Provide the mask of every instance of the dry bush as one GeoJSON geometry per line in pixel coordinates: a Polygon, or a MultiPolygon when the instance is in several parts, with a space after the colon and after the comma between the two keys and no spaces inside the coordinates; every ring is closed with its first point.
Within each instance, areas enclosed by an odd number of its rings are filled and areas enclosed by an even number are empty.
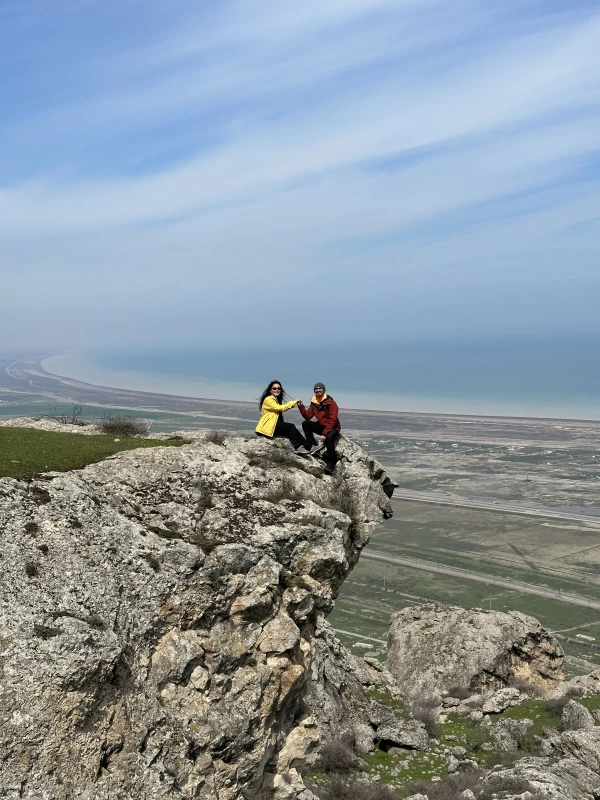
{"type": "Polygon", "coordinates": [[[398,800],[398,795],[389,787],[384,785],[355,780],[348,781],[339,777],[334,777],[320,792],[322,800],[398,800]]]}
{"type": "Polygon", "coordinates": [[[39,573],[39,569],[36,563],[32,561],[28,561],[25,565],[25,571],[27,576],[31,578],[32,577],[36,577],[39,573]]]}
{"type": "Polygon", "coordinates": [[[520,795],[528,791],[532,793],[533,798],[541,800],[543,796],[535,791],[534,787],[525,779],[518,776],[497,774],[499,775],[492,775],[487,778],[484,790],[479,796],[478,800],[495,800],[501,792],[504,795],[520,795]]]}
{"type": "Polygon", "coordinates": [[[141,420],[128,415],[112,415],[108,414],[103,417],[98,426],[101,432],[108,435],[128,437],[133,436],[144,436],[148,434],[150,425],[147,421],[141,420]]]}
{"type": "Polygon", "coordinates": [[[461,700],[467,699],[475,694],[473,690],[468,687],[464,686],[454,686],[448,689],[447,696],[461,700]]]}
{"type": "Polygon", "coordinates": [[[216,445],[223,446],[225,442],[229,435],[228,431],[218,430],[210,430],[204,435],[204,441],[212,443],[216,445]]]}
{"type": "Polygon", "coordinates": [[[427,697],[415,697],[411,699],[410,706],[410,710],[413,717],[424,724],[426,731],[430,737],[437,738],[439,728],[438,725],[438,710],[441,702],[439,697],[435,696],[427,697]]]}
{"type": "Polygon", "coordinates": [[[332,739],[321,746],[320,758],[323,769],[327,772],[335,774],[347,772],[358,768],[359,762],[356,755],[351,747],[345,742],[339,739],[332,739]]]}
{"type": "MultiPolygon", "coordinates": [[[[429,800],[460,800],[463,792],[470,790],[478,800],[496,800],[501,795],[519,795],[527,791],[533,792],[532,786],[526,779],[510,775],[498,775],[487,773],[479,769],[475,769],[449,775],[442,782],[435,783],[415,782],[405,788],[404,795],[409,797],[413,794],[425,794],[429,800]]],[[[535,793],[531,796],[537,800],[541,800],[541,795],[535,793]]]]}
{"type": "Polygon", "coordinates": [[[479,770],[472,770],[464,772],[458,773],[449,776],[439,783],[427,783],[423,781],[416,782],[407,787],[405,791],[407,796],[414,794],[423,794],[427,796],[429,800],[459,800],[461,794],[469,788],[477,797],[481,789],[481,781],[484,773],[479,770]]]}
{"type": "Polygon", "coordinates": [[[62,424],[69,424],[81,426],[86,426],[88,423],[81,419],[83,408],[81,404],[76,404],[69,413],[65,413],[63,414],[57,411],[56,407],[50,407],[50,413],[45,416],[62,424]]]}
{"type": "Polygon", "coordinates": [[[550,699],[544,702],[543,705],[544,710],[545,710],[553,716],[560,720],[565,706],[571,698],[568,696],[556,699],[550,699]]]}

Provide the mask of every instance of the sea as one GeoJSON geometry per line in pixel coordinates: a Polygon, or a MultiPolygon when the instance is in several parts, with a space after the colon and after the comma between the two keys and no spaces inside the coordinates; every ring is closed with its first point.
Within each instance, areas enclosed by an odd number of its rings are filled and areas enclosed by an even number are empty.
{"type": "Polygon", "coordinates": [[[432,413],[600,420],[600,331],[571,333],[529,333],[480,337],[450,336],[379,342],[330,342],[325,332],[322,339],[304,344],[285,334],[274,336],[274,344],[219,349],[197,346],[94,348],[63,353],[43,360],[43,366],[49,372],[98,385],[203,398],[255,401],[270,380],[280,380],[291,398],[311,399],[314,381],[323,381],[340,406],[349,408],[432,413]]]}

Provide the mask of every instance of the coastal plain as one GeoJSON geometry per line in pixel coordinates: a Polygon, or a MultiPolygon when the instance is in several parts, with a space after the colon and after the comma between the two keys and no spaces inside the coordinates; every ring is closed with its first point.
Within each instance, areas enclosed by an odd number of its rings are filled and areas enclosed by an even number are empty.
{"type": "MultiPolygon", "coordinates": [[[[499,610],[515,609],[534,616],[556,633],[566,651],[569,674],[583,673],[600,666],[600,422],[591,421],[488,417],[372,411],[342,409],[340,416],[345,434],[357,441],[381,462],[397,486],[393,500],[394,517],[379,527],[354,570],[344,584],[330,619],[342,641],[356,651],[385,657],[389,615],[405,606],[431,601],[499,610]]],[[[42,354],[0,357],[0,417],[68,415],[76,404],[82,405],[82,417],[93,422],[107,413],[127,413],[149,420],[153,432],[196,429],[253,430],[257,415],[256,403],[190,398],[96,386],[49,373],[41,367],[42,354]]],[[[294,410],[286,418],[300,425],[301,417],[294,410]]]]}

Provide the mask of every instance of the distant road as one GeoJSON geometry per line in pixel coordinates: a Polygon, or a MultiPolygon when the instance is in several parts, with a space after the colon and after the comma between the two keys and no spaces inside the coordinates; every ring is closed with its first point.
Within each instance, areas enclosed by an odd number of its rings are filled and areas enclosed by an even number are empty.
{"type": "Polygon", "coordinates": [[[600,516],[573,513],[543,509],[520,507],[498,501],[471,500],[464,498],[454,498],[439,494],[398,489],[394,489],[393,500],[406,500],[445,506],[462,507],[472,509],[488,510],[513,514],[590,523],[600,526],[600,516]]]}
{"type": "Polygon", "coordinates": [[[367,558],[447,575],[486,584],[503,587],[524,593],[532,594],[568,603],[593,609],[600,610],[600,602],[583,596],[564,592],[526,583],[508,578],[490,575],[471,571],[466,569],[447,566],[437,563],[409,557],[394,557],[370,551],[363,550],[360,558],[367,558]]]}

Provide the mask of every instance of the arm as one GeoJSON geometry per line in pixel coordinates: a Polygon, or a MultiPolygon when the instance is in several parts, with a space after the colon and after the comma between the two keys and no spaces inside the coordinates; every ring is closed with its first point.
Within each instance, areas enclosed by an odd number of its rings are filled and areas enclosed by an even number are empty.
{"type": "Polygon", "coordinates": [[[307,410],[301,401],[298,405],[299,410],[304,419],[309,420],[314,416],[314,411],[311,404],[307,410]]]}
{"type": "Polygon", "coordinates": [[[293,400],[286,403],[282,405],[278,403],[272,396],[268,396],[263,402],[263,408],[269,411],[274,412],[284,412],[294,407],[297,401],[293,400]]]}
{"type": "Polygon", "coordinates": [[[339,411],[337,403],[332,399],[330,399],[330,402],[327,408],[327,418],[322,435],[324,437],[329,433],[336,427],[338,420],[338,411],[339,411]]]}

